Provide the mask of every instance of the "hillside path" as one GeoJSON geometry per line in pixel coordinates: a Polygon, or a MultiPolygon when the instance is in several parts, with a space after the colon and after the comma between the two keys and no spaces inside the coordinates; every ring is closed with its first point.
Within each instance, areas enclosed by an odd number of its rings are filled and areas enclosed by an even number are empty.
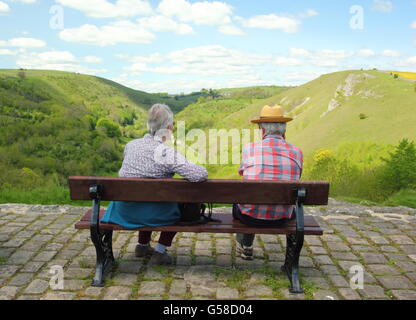
{"type": "MultiPolygon", "coordinates": [[[[234,299],[407,299],[416,300],[416,210],[407,208],[367,207],[330,199],[328,207],[307,207],[307,214],[314,214],[326,231],[323,236],[306,236],[301,261],[301,273],[306,293],[298,296],[290,294],[287,288],[288,282],[280,270],[285,254],[285,236],[260,235],[255,238],[255,261],[245,261],[235,256],[235,235],[178,233],[170,252],[176,260],[172,267],[152,267],[147,265],[147,260],[134,258],[134,253],[137,237],[136,232],[114,232],[114,246],[118,267],[103,289],[90,287],[95,261],[95,252],[87,231],[76,231],[73,226],[87,208],[64,206],[49,206],[6,204],[0,206],[0,299],[47,299],[102,299],[106,300],[117,299],[217,299],[221,300],[234,299]],[[350,267],[359,265],[364,269],[364,289],[353,290],[350,286],[350,267]],[[64,271],[64,290],[53,290],[49,284],[53,273],[53,266],[61,266],[64,271]]],[[[217,208],[216,212],[228,212],[231,208],[217,208]]]]}

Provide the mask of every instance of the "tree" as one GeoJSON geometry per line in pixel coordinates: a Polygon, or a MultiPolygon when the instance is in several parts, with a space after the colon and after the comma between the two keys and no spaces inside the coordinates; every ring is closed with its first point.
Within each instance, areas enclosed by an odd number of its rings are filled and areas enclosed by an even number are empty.
{"type": "Polygon", "coordinates": [[[386,165],[383,176],[384,184],[393,191],[398,191],[402,189],[412,188],[416,188],[416,147],[414,142],[410,142],[406,139],[402,139],[394,152],[389,153],[389,159],[382,158],[386,165]]]}
{"type": "Polygon", "coordinates": [[[106,118],[101,118],[97,123],[96,128],[98,129],[109,137],[112,138],[117,137],[117,138],[121,137],[121,131],[118,125],[112,121],[106,118]]]}
{"type": "Polygon", "coordinates": [[[26,74],[24,70],[25,69],[20,69],[20,71],[18,73],[18,77],[22,80],[24,80],[26,78],[26,74]]]}

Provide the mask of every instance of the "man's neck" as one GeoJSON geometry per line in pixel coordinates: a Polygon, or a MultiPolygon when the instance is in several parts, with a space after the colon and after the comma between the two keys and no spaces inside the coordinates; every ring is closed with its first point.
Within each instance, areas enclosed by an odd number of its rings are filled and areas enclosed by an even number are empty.
{"type": "Polygon", "coordinates": [[[267,134],[263,137],[266,138],[269,136],[272,136],[277,137],[283,139],[284,139],[284,136],[279,133],[275,133],[271,134],[267,134]]]}

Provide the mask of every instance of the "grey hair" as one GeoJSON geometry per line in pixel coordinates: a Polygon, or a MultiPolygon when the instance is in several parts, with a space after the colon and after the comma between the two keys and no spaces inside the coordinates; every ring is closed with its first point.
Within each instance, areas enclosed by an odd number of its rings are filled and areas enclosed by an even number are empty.
{"type": "Polygon", "coordinates": [[[287,123],[260,123],[260,127],[265,130],[265,132],[267,135],[272,134],[278,134],[282,135],[282,136],[286,134],[287,123]]]}
{"type": "Polygon", "coordinates": [[[165,104],[154,104],[149,111],[148,118],[147,126],[150,133],[153,136],[157,135],[158,131],[164,130],[173,125],[173,113],[169,107],[165,104]]]}

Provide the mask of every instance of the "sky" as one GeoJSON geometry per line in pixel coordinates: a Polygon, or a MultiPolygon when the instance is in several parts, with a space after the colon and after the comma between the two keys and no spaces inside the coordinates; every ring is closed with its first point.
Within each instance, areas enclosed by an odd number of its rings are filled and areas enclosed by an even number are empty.
{"type": "Polygon", "coordinates": [[[110,79],[132,88],[149,92],[188,93],[205,88],[222,88],[267,85],[299,85],[316,78],[323,74],[344,70],[377,68],[383,70],[411,71],[416,72],[416,0],[227,0],[221,1],[175,0],[0,0],[0,68],[7,69],[15,68],[60,70],[93,75],[110,79]]]}

